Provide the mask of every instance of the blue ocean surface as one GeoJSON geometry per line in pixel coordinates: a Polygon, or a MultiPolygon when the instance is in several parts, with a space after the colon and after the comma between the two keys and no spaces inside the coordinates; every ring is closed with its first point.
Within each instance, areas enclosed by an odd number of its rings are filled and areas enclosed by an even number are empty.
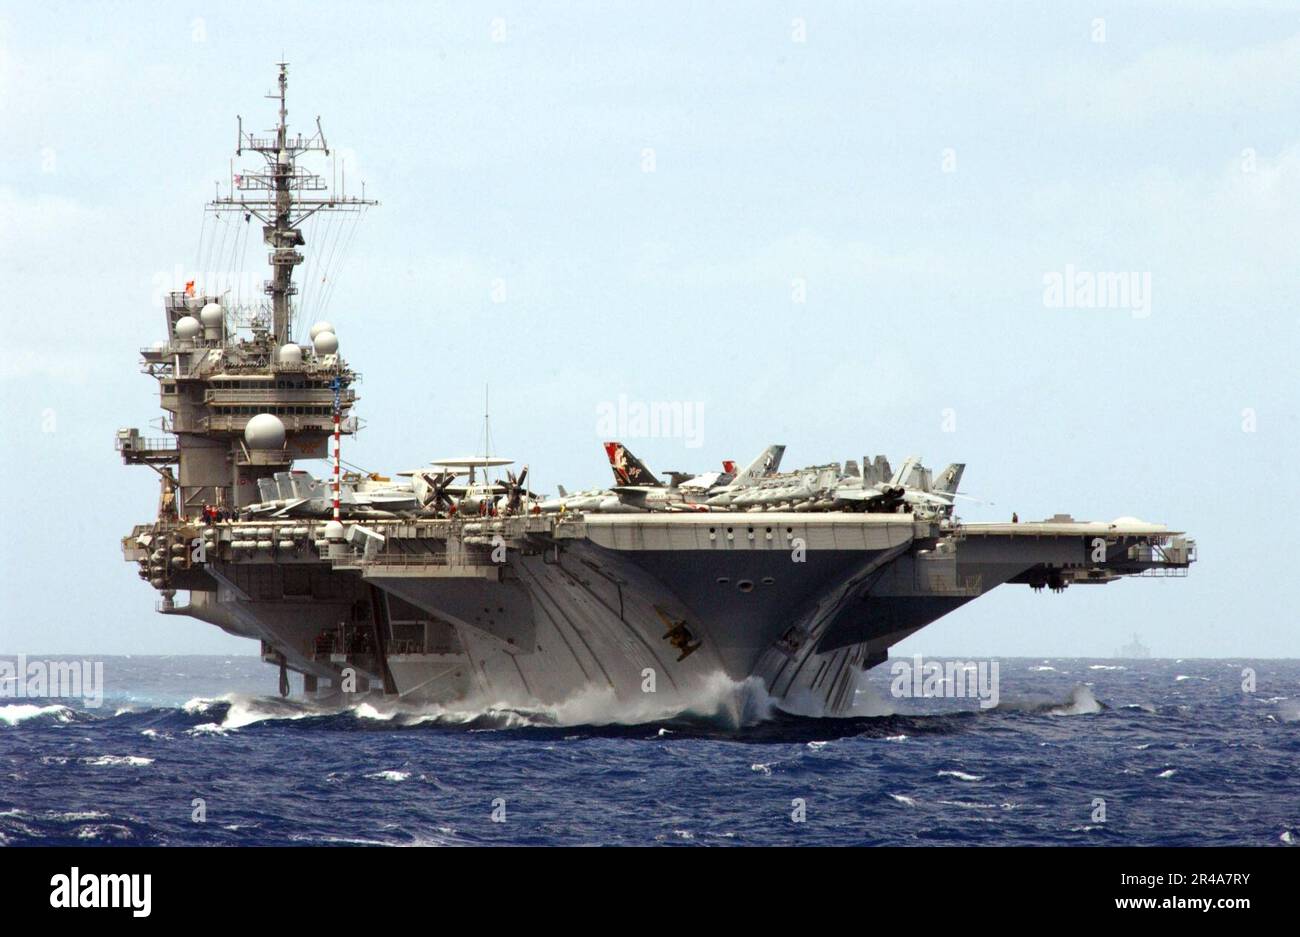
{"type": "Polygon", "coordinates": [[[150,844],[255,845],[316,844],[641,844],[824,845],[1029,844],[1292,845],[1300,839],[1300,661],[999,659],[999,704],[982,709],[974,699],[898,698],[891,693],[891,663],[872,670],[859,693],[865,708],[885,714],[851,719],[813,719],[782,714],[752,684],[731,685],[670,720],[598,726],[610,716],[600,705],[474,712],[389,707],[378,701],[327,707],[275,696],[276,671],[253,657],[102,657],[106,690],[101,707],[47,699],[0,699],[0,844],[150,844]],[[1245,669],[1254,671],[1254,690],[1242,689],[1245,669]]]}

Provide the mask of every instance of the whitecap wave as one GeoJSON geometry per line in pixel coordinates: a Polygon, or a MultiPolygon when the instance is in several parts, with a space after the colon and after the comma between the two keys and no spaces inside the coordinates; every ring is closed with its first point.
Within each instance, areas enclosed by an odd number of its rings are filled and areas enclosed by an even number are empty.
{"type": "Polygon", "coordinates": [[[1147,703],[1132,703],[1130,704],[1124,704],[1118,708],[1129,710],[1134,710],[1144,712],[1150,714],[1158,714],[1158,710],[1154,705],[1147,703]]]}
{"type": "Polygon", "coordinates": [[[937,777],[952,777],[959,780],[967,782],[975,782],[982,781],[985,777],[957,770],[941,770],[937,772],[937,777]]]}
{"type": "Polygon", "coordinates": [[[123,756],[117,755],[101,755],[78,759],[84,764],[91,766],[119,766],[142,767],[152,764],[155,759],[146,757],[130,755],[123,756]]]}
{"type": "Polygon", "coordinates": [[[69,707],[59,704],[53,704],[44,706],[33,704],[8,704],[0,707],[0,723],[10,726],[14,726],[32,719],[48,716],[54,717],[55,721],[66,723],[72,719],[73,713],[69,707]]]}

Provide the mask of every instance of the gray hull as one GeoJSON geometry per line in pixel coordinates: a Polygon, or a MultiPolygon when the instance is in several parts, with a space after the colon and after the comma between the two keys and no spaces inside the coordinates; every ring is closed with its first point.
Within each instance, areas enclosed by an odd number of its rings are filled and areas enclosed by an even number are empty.
{"type": "Polygon", "coordinates": [[[271,530],[238,522],[174,531],[188,547],[171,585],[191,588],[191,604],[178,610],[263,642],[264,658],[305,675],[308,690],[381,693],[407,703],[446,705],[557,706],[587,693],[605,697],[611,711],[671,712],[689,706],[721,681],[759,680],[780,706],[829,716],[852,712],[860,673],[884,660],[891,645],[1008,580],[1051,588],[1186,567],[1187,556],[1168,551],[1174,535],[1158,525],[1055,523],[969,526],[920,520],[906,514],[755,514],[720,515],[532,516],[479,521],[381,521],[336,542],[318,538],[324,525],[271,530]]]}

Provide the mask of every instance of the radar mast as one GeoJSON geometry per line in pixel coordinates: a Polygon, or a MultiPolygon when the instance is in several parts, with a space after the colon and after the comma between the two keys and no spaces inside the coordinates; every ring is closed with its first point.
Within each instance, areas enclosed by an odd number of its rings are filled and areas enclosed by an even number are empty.
{"type": "Polygon", "coordinates": [[[319,211],[354,212],[379,203],[362,196],[347,196],[344,190],[336,193],[320,176],[295,165],[299,154],[315,152],[331,155],[317,116],[315,134],[289,136],[286,99],[288,62],[280,62],[277,90],[267,94],[266,98],[279,101],[278,124],[270,136],[242,131],[242,117],[238,117],[237,157],[247,150],[263,155],[266,166],[231,174],[230,195],[215,198],[208,207],[215,212],[242,212],[263,222],[263,240],[270,249],[271,279],[266,282],[265,291],[272,298],[272,333],[279,346],[290,341],[293,312],[289,298],[298,292],[292,281],[293,268],[305,260],[298,248],[306,244],[300,226],[302,222],[319,211]]]}

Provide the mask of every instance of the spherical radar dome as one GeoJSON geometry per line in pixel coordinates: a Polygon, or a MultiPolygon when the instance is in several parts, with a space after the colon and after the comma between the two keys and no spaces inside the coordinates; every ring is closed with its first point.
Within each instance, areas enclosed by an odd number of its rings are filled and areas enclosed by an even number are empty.
{"type": "Polygon", "coordinates": [[[202,327],[198,319],[188,315],[180,318],[175,325],[175,331],[176,337],[185,340],[191,340],[197,337],[202,332],[202,327]]]}
{"type": "Polygon", "coordinates": [[[286,344],[280,348],[279,355],[280,362],[286,364],[300,364],[302,361],[302,350],[300,346],[296,344],[286,344]]]}
{"type": "Polygon", "coordinates": [[[317,354],[322,355],[329,355],[337,352],[339,345],[336,335],[331,331],[321,331],[313,339],[313,347],[317,354]]]}
{"type": "Polygon", "coordinates": [[[202,325],[208,328],[215,328],[221,326],[223,322],[223,311],[221,306],[217,303],[213,302],[205,305],[201,310],[199,318],[202,325]]]}
{"type": "Polygon", "coordinates": [[[312,325],[309,331],[309,337],[314,340],[319,333],[323,332],[336,332],[332,324],[327,321],[321,321],[312,325]]]}
{"type": "Polygon", "coordinates": [[[263,413],[251,418],[246,425],[244,432],[245,443],[252,449],[267,450],[283,448],[285,440],[285,427],[281,420],[273,414],[263,413]]]}

